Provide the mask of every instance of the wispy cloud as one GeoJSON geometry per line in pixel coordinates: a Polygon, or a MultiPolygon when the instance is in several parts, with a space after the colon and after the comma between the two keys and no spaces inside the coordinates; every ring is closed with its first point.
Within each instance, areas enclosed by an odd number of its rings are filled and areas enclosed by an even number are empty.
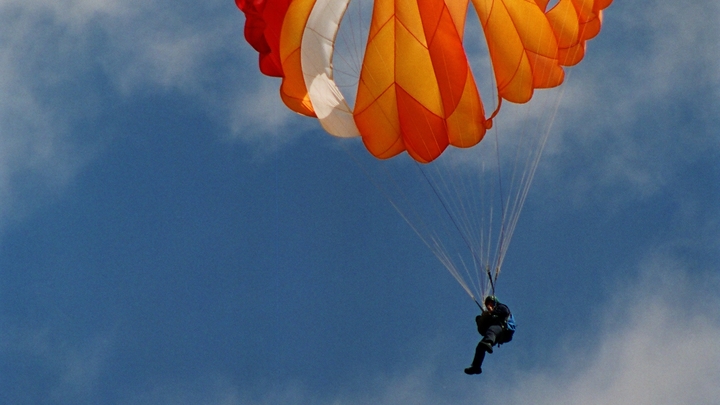
{"type": "Polygon", "coordinates": [[[211,378],[186,384],[163,383],[153,387],[150,391],[128,395],[117,403],[124,405],[168,405],[172,404],[179,405],[205,404],[212,405],[233,405],[248,404],[252,403],[242,396],[234,385],[227,381],[221,378],[211,378]]]}
{"type": "Polygon", "coordinates": [[[57,327],[49,327],[37,329],[25,328],[5,327],[0,335],[0,354],[4,363],[23,370],[31,375],[44,377],[40,385],[37,380],[30,382],[19,380],[13,391],[3,393],[3,398],[17,404],[36,403],[50,400],[54,403],[93,403],[97,398],[102,373],[106,371],[108,358],[111,352],[112,340],[106,335],[101,334],[78,341],[69,340],[61,337],[57,327]]]}
{"type": "Polygon", "coordinates": [[[230,121],[231,139],[237,139],[253,147],[260,156],[275,152],[290,145],[305,133],[313,130],[318,131],[320,127],[316,119],[300,116],[287,109],[280,99],[279,91],[280,81],[276,79],[262,78],[255,74],[248,74],[248,77],[255,77],[256,82],[249,80],[243,84],[244,88],[237,92],[230,105],[230,121]]]}
{"type": "Polygon", "coordinates": [[[139,95],[177,95],[197,102],[198,108],[203,109],[227,128],[236,127],[236,100],[253,91],[244,87],[242,46],[242,20],[233,3],[224,1],[204,2],[200,8],[196,2],[68,0],[56,2],[5,0],[0,2],[0,100],[0,224],[19,215],[37,202],[63,190],[87,162],[97,157],[102,145],[106,145],[107,129],[98,119],[114,110],[115,104],[126,102],[139,95]]]}
{"type": "Polygon", "coordinates": [[[588,357],[584,353],[577,357],[584,361],[575,361],[572,349],[566,353],[567,358],[559,363],[556,368],[529,373],[520,377],[510,390],[512,403],[553,404],[557,403],[610,404],[710,404],[720,401],[720,390],[716,383],[720,377],[720,320],[715,309],[719,303],[711,290],[700,286],[691,287],[683,284],[678,272],[676,266],[654,260],[649,263],[654,269],[647,272],[640,284],[614,295],[615,303],[606,303],[608,320],[602,342],[588,357]]]}
{"type": "Polygon", "coordinates": [[[425,360],[407,372],[378,376],[362,382],[363,390],[334,394],[309,392],[300,382],[278,382],[278,387],[260,395],[255,388],[217,378],[191,384],[164,384],[128,399],[127,404],[205,403],[231,405],[305,404],[372,404],[385,405],[418,404],[475,404],[479,403],[534,404],[609,404],[613,405],[712,404],[720,402],[720,317],[717,311],[720,301],[717,296],[720,280],[714,272],[703,272],[666,253],[652,252],[635,267],[638,276],[607,294],[608,299],[598,309],[597,315],[604,324],[599,334],[584,337],[580,330],[569,345],[567,337],[558,336],[558,346],[548,348],[556,358],[547,365],[502,375],[489,367],[483,375],[467,377],[458,370],[443,373],[424,352],[425,360]]]}
{"type": "MultiPolygon", "coordinates": [[[[718,23],[720,8],[716,2],[699,0],[681,4],[658,2],[638,4],[616,3],[607,10],[604,28],[599,37],[589,43],[587,59],[571,73],[549,150],[548,166],[557,166],[551,160],[568,161],[574,177],[572,186],[577,196],[595,197],[603,190],[608,190],[618,198],[631,199],[651,197],[659,191],[680,165],[708,157],[708,152],[717,153],[720,143],[715,130],[719,122],[716,115],[708,112],[720,109],[720,46],[707,35],[718,23]],[[577,155],[582,156],[582,164],[573,158],[577,155]]],[[[562,163],[556,168],[567,170],[562,163]]]]}
{"type": "MultiPolygon", "coordinates": [[[[69,117],[76,116],[81,103],[90,99],[89,95],[73,98],[77,93],[62,94],[73,87],[71,83],[72,75],[64,70],[73,68],[74,62],[63,52],[77,45],[62,36],[57,37],[55,27],[43,25],[41,17],[16,4],[6,2],[0,5],[0,35],[3,39],[0,43],[0,113],[0,224],[12,216],[20,214],[36,198],[56,191],[65,185],[87,158],[87,150],[80,148],[70,132],[69,117]]],[[[34,7],[34,3],[27,3],[30,10],[34,7]]]]}
{"type": "MultiPolygon", "coordinates": [[[[610,295],[599,315],[606,319],[605,326],[598,344],[587,347],[578,341],[573,347],[553,348],[559,358],[546,367],[520,372],[514,377],[502,380],[492,375],[481,375],[479,379],[491,379],[487,384],[463,386],[467,394],[452,403],[474,404],[482,397],[483,403],[536,404],[709,404],[720,402],[720,387],[716,384],[720,377],[720,317],[716,311],[720,303],[715,293],[720,285],[718,278],[689,281],[681,264],[663,255],[654,255],[641,264],[641,278],[610,295]]],[[[409,384],[403,380],[395,381],[383,388],[372,403],[388,405],[408,403],[402,399],[409,396],[415,399],[410,403],[423,404],[443,403],[448,400],[427,387],[439,386],[422,375],[407,375],[414,384],[409,384]]],[[[351,400],[340,403],[365,403],[360,401],[351,400]]]]}

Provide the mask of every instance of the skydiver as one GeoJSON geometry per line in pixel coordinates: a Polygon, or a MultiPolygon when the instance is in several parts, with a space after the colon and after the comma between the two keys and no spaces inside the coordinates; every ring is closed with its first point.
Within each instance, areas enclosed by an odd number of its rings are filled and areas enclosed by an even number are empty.
{"type": "Polygon", "coordinates": [[[511,341],[515,330],[515,323],[509,308],[498,301],[497,297],[492,295],[485,298],[484,302],[485,308],[480,315],[476,316],[476,322],[478,331],[483,337],[476,347],[474,358],[470,367],[465,368],[464,372],[470,375],[482,373],[481,365],[485,357],[485,353],[493,353],[493,346],[502,344],[511,341]]]}

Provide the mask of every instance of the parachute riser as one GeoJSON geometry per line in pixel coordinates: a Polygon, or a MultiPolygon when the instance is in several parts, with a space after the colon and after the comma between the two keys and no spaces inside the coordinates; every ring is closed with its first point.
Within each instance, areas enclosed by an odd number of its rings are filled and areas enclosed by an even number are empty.
{"type": "Polygon", "coordinates": [[[492,294],[493,295],[495,295],[495,287],[493,278],[489,266],[486,267],[486,272],[490,283],[492,294]]]}

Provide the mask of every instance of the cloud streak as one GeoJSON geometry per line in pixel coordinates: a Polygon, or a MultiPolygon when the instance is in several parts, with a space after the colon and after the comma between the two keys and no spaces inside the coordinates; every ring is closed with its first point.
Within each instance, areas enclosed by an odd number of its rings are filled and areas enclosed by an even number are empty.
{"type": "Polygon", "coordinates": [[[616,3],[608,9],[603,29],[598,38],[589,43],[587,59],[571,73],[559,118],[556,123],[548,155],[569,162],[554,169],[573,172],[572,193],[584,199],[593,198],[602,190],[626,201],[653,197],[664,187],[680,165],[706,158],[719,151],[715,128],[719,125],[717,118],[707,112],[720,109],[720,46],[706,35],[718,24],[720,8],[716,2],[698,0],[681,4],[658,2],[635,4],[616,3]],[[579,163],[572,156],[581,156],[583,170],[576,170],[579,163]]]}
{"type": "Polygon", "coordinates": [[[409,372],[392,375],[381,375],[362,383],[364,390],[340,393],[330,397],[307,391],[297,381],[259,395],[250,387],[230,383],[227,379],[212,379],[203,384],[165,384],[147,393],[128,399],[127,404],[207,403],[229,405],[266,405],[278,403],[297,404],[307,403],[357,405],[361,404],[398,405],[411,403],[420,405],[493,403],[553,405],[558,404],[646,405],[713,404],[720,402],[720,319],[717,311],[720,301],[716,295],[720,280],[714,273],[693,273],[683,263],[664,254],[650,254],[638,267],[639,275],[636,280],[616,289],[602,306],[598,316],[605,321],[600,336],[575,336],[571,345],[563,336],[558,338],[559,347],[550,348],[557,358],[551,363],[534,369],[516,370],[510,375],[496,367],[477,377],[467,377],[458,370],[443,372],[424,354],[426,359],[409,372]]]}
{"type": "Polygon", "coordinates": [[[702,310],[692,303],[696,290],[678,285],[677,276],[665,273],[676,269],[646,272],[643,282],[612,298],[623,304],[605,304],[615,316],[609,316],[600,346],[587,351],[579,348],[569,350],[556,367],[524,375],[505,391],[512,399],[509,403],[566,404],[711,404],[720,401],[720,389],[716,383],[720,377],[720,319],[711,309],[718,306],[717,298],[707,291],[701,296],[712,304],[702,310]],[[667,284],[658,283],[658,279],[665,279],[667,284]]]}
{"type": "MultiPolygon", "coordinates": [[[[493,403],[526,404],[596,404],[613,405],[712,404],[720,402],[720,387],[716,384],[720,379],[720,317],[717,312],[720,302],[716,294],[720,281],[710,273],[691,282],[681,264],[662,255],[652,255],[641,266],[641,278],[608,297],[610,301],[600,308],[607,309],[605,326],[597,345],[578,342],[572,346],[555,348],[558,360],[545,367],[520,372],[513,378],[503,379],[493,376],[490,370],[478,378],[486,380],[478,388],[475,384],[464,386],[469,395],[452,402],[460,404],[493,403]]],[[[386,405],[408,403],[403,397],[412,396],[416,404],[444,403],[448,400],[425,387],[439,386],[426,375],[409,375],[386,386],[371,402],[386,405]]],[[[364,401],[338,401],[352,404],[364,401]]]]}
{"type": "Polygon", "coordinates": [[[61,337],[57,327],[49,327],[36,329],[24,328],[4,327],[0,337],[0,353],[4,362],[35,376],[43,376],[42,384],[38,384],[38,380],[30,381],[21,378],[16,381],[12,390],[4,393],[0,397],[9,403],[24,404],[37,403],[50,400],[54,403],[93,403],[97,400],[102,373],[107,370],[108,358],[111,352],[112,341],[107,334],[99,334],[80,341],[74,341],[61,337]]]}
{"type": "Polygon", "coordinates": [[[67,62],[59,50],[72,45],[60,38],[49,42],[47,37],[52,35],[51,29],[39,30],[40,21],[26,15],[25,10],[12,4],[0,4],[0,36],[5,38],[0,44],[0,93],[4,94],[0,102],[0,225],[14,215],[21,215],[24,210],[34,199],[54,192],[63,187],[87,158],[69,133],[67,116],[71,115],[70,106],[76,102],[58,94],[66,90],[69,77],[63,70],[67,62]]]}
{"type": "MultiPolygon", "coordinates": [[[[693,291],[676,286],[652,287],[635,296],[621,296],[622,307],[611,308],[618,318],[608,320],[603,341],[586,362],[572,361],[572,354],[555,370],[544,370],[536,375],[529,374],[521,378],[512,390],[512,403],[561,404],[712,404],[720,400],[720,389],[716,383],[720,377],[720,320],[716,314],[708,311],[697,311],[693,302],[693,291]],[[659,296],[656,287],[672,293],[659,296]]],[[[717,305],[717,298],[713,296],[702,296],[717,305]]],[[[661,274],[647,274],[651,278],[664,276],[661,274]]]]}
{"type": "Polygon", "coordinates": [[[119,105],[139,95],[174,95],[196,100],[197,106],[229,129],[239,99],[247,99],[248,106],[253,100],[243,84],[240,47],[242,28],[240,13],[228,15],[228,11],[236,12],[234,4],[223,1],[206,2],[199,11],[192,2],[70,0],[55,2],[5,0],[0,2],[0,89],[3,95],[0,105],[0,223],[19,218],[33,206],[62,191],[88,162],[98,157],[113,130],[100,121],[119,105]],[[196,18],[203,13],[206,18],[196,18]]]}

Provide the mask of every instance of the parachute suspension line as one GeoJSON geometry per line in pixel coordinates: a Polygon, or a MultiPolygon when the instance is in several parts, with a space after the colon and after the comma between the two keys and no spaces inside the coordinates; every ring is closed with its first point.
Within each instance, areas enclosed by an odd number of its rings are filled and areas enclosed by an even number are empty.
{"type": "MultiPolygon", "coordinates": [[[[480,232],[481,238],[480,244],[484,258],[476,269],[476,278],[478,282],[484,278],[483,270],[489,271],[491,261],[496,261],[497,250],[493,251],[493,245],[503,239],[500,235],[495,243],[493,237],[495,226],[494,222],[497,194],[499,195],[501,212],[500,219],[500,230],[504,221],[503,193],[502,184],[501,162],[499,150],[500,144],[498,125],[494,121],[502,106],[503,99],[498,89],[494,67],[489,49],[486,50],[487,60],[487,65],[492,73],[488,75],[489,86],[497,101],[492,113],[486,118],[486,122],[492,125],[486,131],[492,131],[495,144],[495,157],[496,163],[491,171],[495,170],[498,178],[497,182],[490,180],[491,172],[485,179],[485,161],[482,162],[483,175],[479,176],[480,181],[485,182],[485,186],[480,186],[481,194],[482,212],[487,214],[482,216],[482,228],[487,232],[480,232]],[[486,190],[489,195],[484,195],[486,190]]],[[[491,289],[494,293],[495,288],[493,279],[489,278],[491,289]]],[[[480,294],[487,295],[487,287],[480,294]]],[[[485,34],[483,27],[482,33],[485,34]]]]}
{"type": "MultiPolygon", "coordinates": [[[[500,157],[500,145],[497,128],[495,131],[495,152],[497,163],[498,191],[501,211],[500,216],[500,227],[495,254],[495,260],[494,267],[496,268],[495,272],[499,273],[500,260],[499,253],[503,250],[507,207],[505,205],[505,198],[503,189],[502,172],[502,163],[500,157]]],[[[494,293],[494,283],[491,276],[490,280],[492,289],[494,293]]],[[[499,104],[502,99],[500,98],[499,104]]]]}
{"type": "MultiPolygon", "coordinates": [[[[451,274],[471,298],[475,297],[465,278],[461,276],[462,269],[457,268],[439,234],[425,222],[425,217],[420,214],[412,200],[403,190],[393,174],[389,173],[387,165],[378,166],[383,173],[371,172],[368,165],[352,152],[345,143],[341,143],[346,152],[371,182],[382,194],[396,211],[451,274]]],[[[343,24],[347,23],[347,28],[340,31],[340,38],[348,52],[335,53],[341,65],[348,67],[342,71],[348,76],[359,78],[363,53],[369,27],[363,25],[365,13],[372,13],[372,8],[370,4],[364,4],[367,8],[363,8],[363,1],[355,0],[351,5],[343,20],[343,24]]],[[[346,86],[353,87],[357,86],[357,78],[346,86]]],[[[424,145],[427,150],[435,149],[439,146],[424,145]]],[[[464,273],[468,273],[467,266],[464,273]]],[[[463,261],[462,266],[466,266],[463,261]]]]}
{"type": "MultiPolygon", "coordinates": [[[[484,248],[486,244],[485,241],[487,240],[487,246],[491,245],[490,232],[487,236],[482,230],[487,229],[492,229],[485,222],[492,223],[491,218],[489,218],[485,215],[480,215],[480,223],[477,225],[479,230],[478,235],[479,235],[478,246],[481,255],[485,255],[475,267],[475,280],[482,280],[482,273],[483,263],[487,263],[489,259],[489,249],[484,248]]],[[[489,211],[489,215],[492,216],[492,204],[487,202],[486,189],[482,185],[482,177],[486,171],[485,161],[483,159],[480,163],[480,173],[477,179],[480,184],[478,184],[479,189],[480,212],[485,213],[489,211]]],[[[481,291],[482,294],[485,291],[481,291]]]]}
{"type": "Polygon", "coordinates": [[[485,162],[477,153],[479,170],[474,179],[469,175],[470,191],[467,195],[476,196],[480,198],[469,201],[469,205],[480,204],[479,211],[475,207],[475,212],[479,212],[475,217],[475,222],[473,226],[476,231],[470,234],[476,236],[475,244],[477,252],[473,257],[477,259],[474,267],[474,279],[477,284],[477,289],[480,294],[484,294],[483,281],[484,278],[482,274],[485,264],[489,262],[490,252],[489,248],[492,242],[491,233],[485,234],[484,229],[492,230],[486,224],[492,224],[492,217],[488,218],[486,214],[489,210],[492,216],[493,203],[488,203],[486,194],[487,190],[488,182],[482,180],[485,176],[486,170],[485,162]]]}
{"type": "MultiPolygon", "coordinates": [[[[416,223],[411,219],[409,214],[400,207],[399,203],[376,179],[367,169],[364,165],[349,149],[345,142],[339,142],[345,151],[370,181],[387,200],[395,210],[410,227],[421,240],[433,253],[441,263],[451,274],[471,299],[475,300],[475,296],[465,280],[460,274],[460,272],[446,252],[447,251],[441,242],[440,238],[428,231],[429,236],[426,236],[419,228],[423,228],[427,230],[431,229],[422,220],[422,216],[414,213],[419,223],[416,223]]],[[[395,189],[405,201],[408,208],[413,206],[409,203],[401,188],[395,181],[394,177],[385,169],[384,171],[387,178],[391,180],[395,189]]]]}
{"type": "MultiPolygon", "coordinates": [[[[536,153],[532,156],[532,160],[528,165],[526,172],[526,176],[523,181],[521,189],[519,190],[515,209],[513,209],[513,214],[508,227],[508,239],[512,236],[518,222],[520,213],[529,193],[530,186],[534,178],[538,165],[547,143],[553,125],[558,113],[561,100],[562,100],[566,86],[562,86],[555,99],[551,115],[542,132],[536,148],[536,153]]],[[[500,253],[500,264],[504,259],[507,248],[500,253]]],[[[570,72],[567,73],[566,80],[570,78],[570,72]]],[[[498,274],[500,268],[498,266],[498,274]]]]}
{"type": "MultiPolygon", "coordinates": [[[[431,189],[443,208],[444,212],[450,219],[454,227],[469,250],[474,261],[482,263],[481,259],[477,255],[476,250],[468,239],[470,232],[461,230],[456,217],[448,207],[446,199],[442,197],[434,183],[428,177],[424,169],[416,161],[416,165],[422,174],[425,181],[431,189]]],[[[468,275],[467,266],[464,266],[468,275]]]]}
{"type": "MultiPolygon", "coordinates": [[[[519,195],[520,191],[523,187],[523,182],[526,177],[526,173],[528,169],[528,159],[522,166],[520,157],[521,147],[523,139],[518,138],[515,147],[515,155],[509,180],[508,191],[507,197],[504,195],[502,187],[502,176],[499,172],[499,182],[501,189],[501,198],[502,216],[494,267],[494,277],[491,277],[491,283],[497,280],[505,254],[509,247],[511,236],[511,225],[514,218],[519,217],[519,213],[521,209],[518,205],[519,195]],[[521,179],[517,181],[519,171],[521,179]]],[[[524,120],[523,128],[518,131],[519,137],[530,137],[531,131],[527,130],[528,120],[524,120]]],[[[534,148],[530,148],[529,156],[531,156],[534,148]]],[[[500,172],[502,164],[498,164],[498,171],[500,172]]]]}
{"type": "MultiPolygon", "coordinates": [[[[491,260],[493,239],[493,235],[495,212],[495,198],[496,188],[491,186],[495,185],[495,182],[489,182],[490,188],[490,194],[487,198],[489,209],[488,219],[487,232],[487,240],[485,258],[486,267],[488,267],[491,260]]],[[[479,272],[483,270],[478,268],[478,279],[481,279],[482,275],[479,272]]],[[[497,129],[495,129],[495,141],[498,142],[497,133],[497,129]]],[[[496,165],[497,169],[495,170],[500,170],[496,165]]],[[[499,161],[496,163],[499,164],[499,161]]]]}
{"type": "MultiPolygon", "coordinates": [[[[543,124],[538,122],[535,130],[527,130],[532,126],[528,110],[524,110],[526,118],[522,120],[521,127],[526,127],[520,133],[528,138],[518,141],[515,154],[503,133],[503,145],[500,144],[499,126],[493,122],[501,109],[503,100],[494,84],[496,77],[490,73],[489,78],[497,103],[492,113],[486,120],[493,132],[495,145],[489,145],[490,157],[494,154],[498,164],[486,174],[497,177],[497,181],[487,181],[485,174],[485,163],[494,160],[479,158],[483,168],[479,190],[482,195],[479,201],[471,202],[461,195],[476,195],[476,189],[470,190],[464,176],[440,174],[442,168],[451,169],[452,162],[447,166],[440,161],[424,166],[413,160],[439,205],[433,204],[437,216],[449,217],[451,225],[445,221],[432,225],[443,229],[433,229],[415,209],[413,193],[406,194],[390,172],[385,176],[392,180],[392,185],[385,184],[377,174],[373,174],[346,147],[346,151],[404,220],[453,276],[470,297],[474,299],[473,292],[468,284],[472,284],[476,293],[485,295],[490,290],[494,295],[498,278],[523,206],[559,107],[560,97],[556,102],[549,124],[542,130],[543,124]],[[446,248],[456,248],[464,244],[468,248],[471,260],[463,260],[463,255],[458,254],[459,262],[453,260],[454,256],[446,248]],[[442,231],[451,232],[461,238],[463,242],[444,246],[442,231]],[[468,207],[478,203],[482,204],[482,215],[474,216],[468,214],[468,207]],[[503,165],[501,158],[514,164],[503,165]],[[393,187],[400,195],[398,199],[393,191],[393,187]],[[460,273],[464,270],[468,277],[464,278],[460,273]],[[541,137],[533,136],[540,131],[541,137]],[[526,155],[523,149],[530,150],[526,155]],[[508,159],[514,154],[514,160],[508,159]],[[474,270],[474,277],[469,273],[474,270]]],[[[433,137],[421,139],[426,150],[435,149],[439,145],[431,145],[433,137]]],[[[389,166],[381,166],[387,172],[389,166]]]]}
{"type": "MultiPolygon", "coordinates": [[[[472,256],[473,262],[478,262],[477,253],[468,237],[473,234],[468,227],[470,223],[466,208],[461,197],[457,192],[459,189],[455,181],[454,176],[443,176],[439,174],[441,165],[440,162],[434,162],[431,167],[436,168],[437,177],[442,180],[449,179],[453,184],[453,188],[455,191],[455,198],[448,201],[438,189],[435,182],[430,180],[426,171],[420,163],[413,159],[415,166],[422,175],[425,182],[430,188],[436,199],[440,204],[443,210],[437,209],[438,216],[447,217],[449,218],[455,230],[459,234],[472,256]],[[463,213],[462,217],[465,227],[460,228],[459,219],[452,212],[459,212],[463,213]],[[456,211],[447,205],[456,200],[456,211]]],[[[433,241],[434,247],[433,252],[441,261],[453,276],[469,294],[473,298],[473,294],[469,292],[469,287],[457,268],[449,257],[449,253],[440,241],[441,239],[437,232],[433,231],[430,227],[425,227],[429,233],[435,235],[429,238],[433,241]]],[[[458,251],[458,256],[466,274],[470,280],[477,280],[477,278],[470,277],[470,272],[461,255],[458,251]]],[[[445,191],[449,194],[451,193],[451,188],[446,181],[442,181],[445,191]]],[[[423,145],[427,151],[431,150],[425,138],[423,138],[423,145]]],[[[432,149],[439,149],[440,147],[436,140],[432,149]]],[[[479,292],[482,289],[474,285],[474,289],[479,292]]],[[[420,231],[416,230],[416,234],[420,235],[420,231]]],[[[432,127],[428,121],[428,127],[432,127]]],[[[430,139],[437,139],[434,136],[430,139]]],[[[446,228],[445,232],[449,232],[446,228]]]]}
{"type": "MultiPolygon", "coordinates": [[[[423,170],[419,163],[415,162],[415,167],[422,175],[428,185],[432,191],[436,200],[441,203],[442,209],[436,209],[436,216],[441,217],[450,217],[456,230],[457,228],[457,224],[454,219],[449,214],[449,209],[445,206],[446,202],[440,196],[440,194],[436,188],[433,184],[429,179],[425,170],[423,170]]],[[[467,266],[462,259],[462,255],[458,255],[460,259],[466,274],[468,274],[467,266]]],[[[454,265],[453,270],[449,269],[452,273],[453,271],[458,272],[454,265]]],[[[455,278],[460,277],[459,271],[457,275],[454,274],[455,278]]],[[[443,251],[443,255],[447,256],[449,254],[443,251]]],[[[435,163],[432,167],[439,167],[435,163]]],[[[468,244],[465,240],[463,243],[468,244]]],[[[432,206],[437,207],[436,204],[432,206]]]]}
{"type": "MultiPolygon", "coordinates": [[[[470,209],[475,202],[468,201],[470,196],[475,195],[472,184],[465,181],[462,170],[455,173],[441,173],[442,163],[426,166],[418,166],[428,184],[433,191],[438,201],[442,200],[443,210],[438,210],[440,215],[452,217],[453,227],[463,237],[463,241],[470,251],[476,271],[476,278],[467,273],[471,280],[480,280],[477,276],[477,270],[482,261],[480,254],[482,250],[477,248],[481,245],[481,239],[474,236],[480,234],[477,230],[482,229],[482,223],[477,220],[477,217],[469,214],[477,209],[470,209]],[[431,168],[435,168],[437,181],[427,175],[431,168]],[[464,198],[460,190],[466,190],[464,198]],[[441,185],[444,191],[440,191],[441,185]]],[[[476,291],[480,291],[479,284],[476,291]]]]}
{"type": "MultiPolygon", "coordinates": [[[[533,147],[529,148],[524,164],[520,165],[521,142],[517,144],[512,174],[510,182],[510,190],[515,190],[515,184],[518,173],[518,167],[521,166],[522,168],[516,192],[513,192],[514,196],[508,195],[506,211],[510,215],[508,220],[503,219],[503,226],[501,230],[501,241],[498,250],[498,254],[494,279],[496,281],[499,274],[513,234],[518,221],[537,167],[544,148],[558,108],[560,98],[558,98],[549,124],[542,133],[539,143],[533,147]]],[[[528,135],[525,137],[530,138],[538,128],[532,131],[528,131],[527,124],[528,120],[524,120],[523,127],[527,127],[519,133],[528,135]]],[[[541,76],[545,76],[546,71],[542,71],[541,76]]],[[[526,116],[530,113],[526,109],[526,116]]],[[[536,30],[542,29],[537,26],[536,30]]]]}
{"type": "MultiPolygon", "coordinates": [[[[339,35],[341,42],[349,51],[347,57],[344,52],[333,52],[333,58],[337,57],[341,63],[333,63],[333,70],[336,74],[339,73],[349,77],[359,77],[359,71],[356,71],[360,65],[359,58],[358,52],[356,50],[358,46],[354,35],[355,29],[349,31],[353,34],[349,38],[344,32],[339,35]]],[[[344,86],[338,85],[340,87],[349,87],[350,84],[344,86]]],[[[348,20],[343,19],[343,23],[348,20]]],[[[336,46],[339,46],[338,42],[336,42],[336,46]]]]}
{"type": "Polygon", "coordinates": [[[350,106],[354,106],[356,97],[356,90],[358,86],[369,29],[369,15],[372,11],[372,5],[367,4],[369,0],[352,0],[348,5],[339,23],[340,25],[333,42],[335,48],[332,54],[331,65],[337,87],[342,89],[350,106]]]}
{"type": "MultiPolygon", "coordinates": [[[[524,129],[518,133],[524,134],[528,141],[535,138],[533,134],[538,132],[542,133],[537,143],[529,142],[532,147],[528,148],[526,159],[521,163],[521,145],[519,141],[516,148],[515,159],[508,189],[509,193],[503,204],[502,222],[498,244],[494,276],[489,279],[494,291],[494,285],[500,272],[523,206],[525,202],[540,159],[548,139],[551,128],[557,113],[565,86],[562,86],[560,96],[556,98],[555,106],[552,112],[551,117],[544,129],[540,129],[541,125],[539,120],[534,131],[527,130],[529,120],[524,120],[524,129]]],[[[490,118],[494,118],[499,109],[499,105],[490,118]]],[[[544,77],[547,71],[543,71],[540,76],[544,77]]],[[[525,109],[525,116],[529,115],[529,111],[525,109]]],[[[500,103],[503,99],[498,96],[500,103]]],[[[543,29],[536,26],[536,30],[543,29]]],[[[543,66],[543,70],[550,68],[543,66]]],[[[498,164],[498,170],[502,167],[498,164]]]]}
{"type": "MultiPolygon", "coordinates": [[[[534,134],[539,131],[541,134],[537,143],[532,142],[526,143],[532,145],[528,150],[524,163],[521,164],[521,141],[517,144],[512,174],[510,180],[509,189],[513,195],[508,195],[507,200],[504,205],[503,217],[499,241],[495,273],[490,282],[495,283],[499,274],[513,234],[518,222],[519,217],[527,197],[529,190],[556,116],[565,86],[563,86],[555,102],[551,117],[544,128],[540,128],[540,121],[537,122],[537,127],[533,130],[529,130],[528,126],[529,120],[524,120],[523,129],[520,133],[525,135],[528,141],[535,139],[534,134]],[[521,168],[519,178],[517,172],[521,168]],[[505,218],[506,212],[509,218],[505,218]],[[515,185],[517,180],[517,190],[515,185]]],[[[544,77],[547,72],[543,71],[539,74],[544,77]]],[[[536,30],[543,29],[536,26],[536,30]]],[[[543,65],[543,69],[550,68],[543,65]]],[[[525,110],[526,116],[530,114],[525,110]]]]}

